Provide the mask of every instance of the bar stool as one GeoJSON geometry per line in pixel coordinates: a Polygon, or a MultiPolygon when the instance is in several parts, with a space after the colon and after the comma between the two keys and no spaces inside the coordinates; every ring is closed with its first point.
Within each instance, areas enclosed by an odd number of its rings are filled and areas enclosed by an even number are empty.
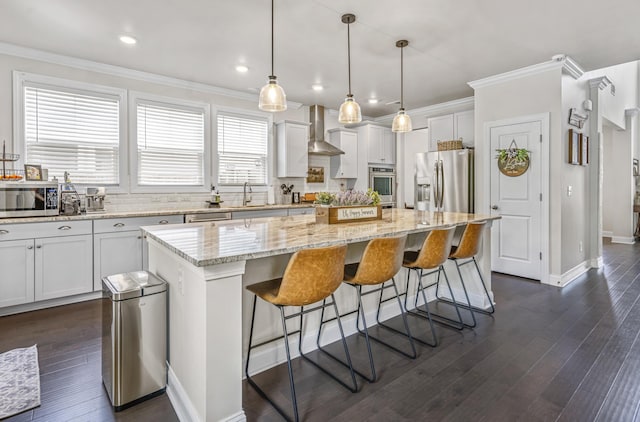
{"type": "MultiPolygon", "coordinates": [[[[467,305],[461,304],[457,305],[470,311],[473,321],[472,325],[464,324],[471,328],[475,327],[477,323],[474,313],[482,313],[488,315],[495,313],[495,308],[489,294],[475,258],[479,251],[483,233],[486,225],[486,221],[481,222],[472,222],[468,223],[463,233],[462,237],[458,246],[452,246],[449,259],[454,261],[458,272],[463,290],[467,301],[467,305]],[[490,311],[472,306],[468,294],[460,268],[460,267],[473,262],[480,278],[485,294],[491,306],[490,311]],[[459,263],[465,259],[466,261],[459,263]]],[[[438,286],[436,289],[436,296],[439,301],[450,303],[452,301],[446,298],[438,297],[438,286]]]]}
{"type": "MultiPolygon", "coordinates": [[[[344,266],[345,275],[344,282],[356,288],[358,299],[356,327],[360,334],[364,335],[369,359],[371,376],[364,375],[361,371],[353,370],[369,382],[375,382],[377,378],[371,347],[371,339],[411,359],[415,359],[417,355],[415,347],[409,328],[408,323],[394,278],[401,268],[406,239],[406,235],[399,237],[377,238],[369,241],[359,263],[348,264],[344,266]],[[411,352],[408,353],[381,339],[370,335],[368,331],[362,297],[376,292],[380,293],[376,318],[377,323],[382,327],[401,334],[408,337],[411,352]],[[382,323],[379,318],[381,303],[395,299],[397,300],[405,327],[405,333],[382,323]],[[383,295],[385,288],[394,288],[395,296],[383,299],[383,295]],[[379,285],[377,289],[362,291],[363,286],[372,286],[379,285]],[[363,328],[360,328],[360,318],[362,318],[363,328]],[[390,284],[386,285],[389,280],[390,284]]],[[[343,364],[345,363],[318,345],[319,349],[334,359],[343,364]]],[[[324,310],[321,317],[321,330],[323,324],[329,321],[324,321],[324,310]]]]}
{"type": "Polygon", "coordinates": [[[428,320],[432,336],[431,341],[421,339],[414,336],[414,339],[422,343],[433,347],[437,346],[438,342],[433,323],[437,322],[458,329],[465,327],[445,270],[443,266],[449,255],[455,227],[432,230],[426,238],[420,251],[405,251],[403,266],[409,270],[407,274],[405,301],[405,307],[410,315],[422,317],[428,320]],[[443,274],[449,291],[453,300],[451,303],[454,307],[458,317],[457,321],[447,317],[430,312],[426,296],[425,289],[440,284],[440,273],[443,274]],[[407,303],[411,270],[415,271],[417,275],[417,288],[415,302],[415,310],[407,309],[407,303]],[[435,282],[424,286],[421,279],[437,272],[437,278],[435,282]],[[419,293],[422,297],[424,302],[425,310],[423,311],[417,306],[419,293]]]}
{"type": "Polygon", "coordinates": [[[248,383],[286,419],[290,420],[288,416],[255,382],[249,375],[249,363],[252,349],[259,347],[283,338],[286,352],[291,398],[295,421],[299,419],[289,344],[289,336],[298,333],[299,337],[298,347],[300,356],[331,377],[352,392],[357,392],[357,385],[338,310],[333,293],[341,284],[344,272],[344,264],[347,246],[343,245],[329,247],[301,250],[293,254],[284,272],[284,277],[247,286],[246,289],[253,293],[254,297],[249,342],[245,367],[245,373],[248,383]],[[344,382],[332,373],[307,357],[302,352],[302,339],[303,315],[323,308],[332,304],[336,314],[347,363],[350,370],[351,385],[344,382]],[[253,335],[257,297],[279,308],[283,332],[283,336],[275,338],[253,345],[253,335]],[[286,324],[286,320],[300,316],[299,330],[288,333],[286,324]],[[286,316],[284,310],[286,306],[300,307],[300,311],[286,316]],[[323,305],[304,310],[304,306],[321,301],[323,305]],[[330,295],[332,300],[330,304],[325,303],[330,295]]]}

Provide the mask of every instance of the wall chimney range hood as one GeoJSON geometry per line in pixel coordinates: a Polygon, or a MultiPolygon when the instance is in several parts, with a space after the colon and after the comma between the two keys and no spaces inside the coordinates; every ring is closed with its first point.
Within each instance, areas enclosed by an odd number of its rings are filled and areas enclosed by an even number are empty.
{"type": "Polygon", "coordinates": [[[328,142],[324,141],[324,107],[319,105],[312,105],[310,108],[310,120],[311,124],[310,129],[310,140],[308,146],[308,153],[318,155],[332,156],[344,154],[344,152],[328,142]]]}

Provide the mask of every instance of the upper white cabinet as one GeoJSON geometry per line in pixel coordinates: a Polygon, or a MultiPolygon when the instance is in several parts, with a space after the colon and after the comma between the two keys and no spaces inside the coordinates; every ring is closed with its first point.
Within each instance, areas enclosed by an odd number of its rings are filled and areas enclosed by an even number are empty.
{"type": "Polygon", "coordinates": [[[308,155],[309,123],[289,121],[276,122],[277,177],[306,177],[308,169],[308,155]]]}
{"type": "Polygon", "coordinates": [[[464,146],[474,146],[474,110],[465,111],[431,118],[428,119],[429,139],[429,151],[437,151],[437,142],[458,139],[462,138],[464,146]]]}
{"type": "Polygon", "coordinates": [[[357,126],[349,126],[352,128],[356,128],[358,132],[358,139],[361,144],[366,146],[367,162],[377,164],[395,164],[396,161],[395,156],[396,152],[395,141],[395,137],[390,128],[370,123],[364,123],[357,126]]]}
{"type": "Polygon", "coordinates": [[[338,128],[329,130],[330,142],[335,146],[341,149],[345,153],[335,156],[331,156],[330,165],[331,178],[358,178],[358,132],[355,130],[338,128]]]}

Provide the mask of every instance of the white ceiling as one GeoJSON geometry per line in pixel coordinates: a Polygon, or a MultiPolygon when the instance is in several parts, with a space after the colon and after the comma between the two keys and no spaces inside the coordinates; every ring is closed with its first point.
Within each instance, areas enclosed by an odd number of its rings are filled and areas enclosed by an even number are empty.
{"type": "MultiPolygon", "coordinates": [[[[551,0],[522,1],[494,0],[276,0],[275,74],[290,100],[307,104],[322,104],[336,110],[347,92],[347,29],[340,19],[343,13],[354,13],[358,19],[351,27],[352,49],[352,90],[365,115],[374,117],[394,113],[399,106],[384,104],[399,99],[400,52],[394,42],[405,38],[411,43],[405,50],[405,108],[410,109],[474,95],[467,82],[549,60],[556,53],[568,54],[587,70],[640,59],[640,0],[581,1],[551,0]],[[313,83],[322,83],[326,89],[318,94],[311,89],[313,83]],[[380,98],[381,103],[374,106],[366,103],[368,97],[380,98]]],[[[247,92],[263,86],[270,71],[270,0],[0,0],[0,41],[66,55],[247,92]],[[134,46],[126,46],[117,39],[122,34],[131,34],[140,41],[134,46]],[[241,63],[251,68],[246,74],[238,74],[234,68],[241,63]]]]}

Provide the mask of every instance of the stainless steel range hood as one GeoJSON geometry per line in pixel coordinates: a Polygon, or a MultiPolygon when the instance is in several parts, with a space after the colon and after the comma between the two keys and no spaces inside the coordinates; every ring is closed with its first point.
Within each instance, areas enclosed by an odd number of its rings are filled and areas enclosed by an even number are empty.
{"type": "Polygon", "coordinates": [[[324,140],[324,106],[312,105],[310,108],[310,120],[311,124],[310,129],[310,140],[308,146],[308,153],[312,154],[330,156],[344,154],[344,152],[328,142],[324,140]]]}

